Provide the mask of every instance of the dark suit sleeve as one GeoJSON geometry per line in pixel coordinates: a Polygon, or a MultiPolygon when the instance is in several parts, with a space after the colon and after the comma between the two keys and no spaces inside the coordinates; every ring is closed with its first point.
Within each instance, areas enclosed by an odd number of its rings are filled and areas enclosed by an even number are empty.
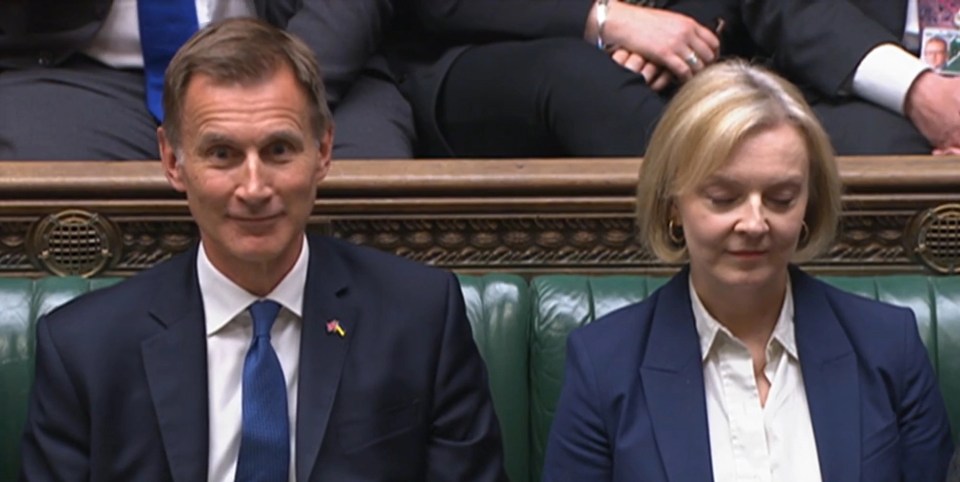
{"type": "MultiPolygon", "coordinates": [[[[847,0],[743,0],[742,7],[744,25],[755,43],[771,58],[773,68],[794,82],[830,97],[841,96],[848,88],[848,84],[861,60],[873,48],[882,43],[898,43],[897,39],[891,31],[847,0]]],[[[902,2],[889,2],[892,8],[906,8],[902,2]]]]}
{"type": "Polygon", "coordinates": [[[579,343],[575,332],[569,337],[565,369],[564,382],[549,435],[543,472],[545,482],[566,481],[611,481],[611,456],[602,416],[597,406],[597,400],[601,398],[596,382],[595,369],[586,350],[579,343]]]}
{"type": "Polygon", "coordinates": [[[328,101],[333,109],[345,95],[373,54],[379,50],[384,31],[393,16],[393,7],[390,0],[305,0],[302,6],[288,21],[286,30],[300,37],[314,52],[318,59],[327,91],[328,101]]]}
{"type": "Polygon", "coordinates": [[[748,47],[749,43],[742,22],[740,11],[740,0],[678,0],[668,4],[665,8],[692,18],[715,33],[721,18],[724,26],[719,35],[721,45],[721,55],[731,55],[740,54],[746,51],[751,54],[748,47]]]}
{"type": "Polygon", "coordinates": [[[593,4],[592,0],[407,0],[415,2],[415,9],[424,27],[431,32],[466,37],[487,36],[529,38],[568,36],[582,37],[584,33],[588,14],[593,4]]]}
{"type": "Polygon", "coordinates": [[[41,318],[37,325],[36,358],[35,376],[29,404],[25,430],[21,446],[21,481],[54,481],[89,480],[89,426],[77,394],[76,388],[68,373],[53,340],[45,318],[41,318]]]}
{"type": "MultiPolygon", "coordinates": [[[[589,0],[416,0],[417,12],[425,28],[435,33],[444,33],[468,37],[483,36],[530,38],[559,37],[583,37],[587,19],[594,2],[589,0]]],[[[667,4],[665,8],[690,16],[711,29],[716,28],[716,18],[723,18],[728,25],[739,20],[738,0],[678,0],[667,4]]]]}
{"type": "Polygon", "coordinates": [[[728,23],[735,20],[738,16],[739,8],[739,0],[677,0],[670,3],[665,7],[669,10],[684,14],[693,18],[703,25],[710,27],[712,29],[716,27],[716,22],[717,18],[723,18],[728,23]]]}
{"type": "Polygon", "coordinates": [[[507,481],[503,466],[501,437],[489,390],[485,366],[474,341],[459,285],[453,275],[449,275],[447,286],[447,311],[434,384],[431,434],[427,455],[427,481],[507,481]]]}
{"type": "Polygon", "coordinates": [[[900,383],[902,394],[899,401],[898,412],[903,459],[900,464],[902,481],[919,481],[924,480],[937,481],[944,480],[953,449],[949,422],[944,405],[944,401],[926,351],[918,333],[915,317],[912,311],[907,310],[903,336],[904,342],[902,377],[900,383]]]}

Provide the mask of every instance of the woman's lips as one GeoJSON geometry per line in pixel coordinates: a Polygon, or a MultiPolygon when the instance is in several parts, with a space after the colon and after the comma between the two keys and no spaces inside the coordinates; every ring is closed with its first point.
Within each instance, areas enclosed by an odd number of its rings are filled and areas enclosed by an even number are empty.
{"type": "Polygon", "coordinates": [[[735,257],[740,258],[746,259],[757,258],[761,257],[767,254],[767,250],[738,250],[734,251],[728,251],[729,254],[735,257]]]}

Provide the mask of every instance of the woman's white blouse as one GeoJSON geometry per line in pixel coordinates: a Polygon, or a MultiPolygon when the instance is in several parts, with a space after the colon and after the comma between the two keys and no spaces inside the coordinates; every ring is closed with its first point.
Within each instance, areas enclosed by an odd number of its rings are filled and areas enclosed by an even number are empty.
{"type": "Polygon", "coordinates": [[[778,321],[766,348],[767,363],[764,372],[770,386],[765,406],[761,406],[751,355],[744,344],[707,312],[691,283],[690,288],[692,307],[700,340],[714,482],[774,481],[779,482],[821,482],[817,450],[794,335],[794,314],[792,292],[788,285],[778,321]]]}

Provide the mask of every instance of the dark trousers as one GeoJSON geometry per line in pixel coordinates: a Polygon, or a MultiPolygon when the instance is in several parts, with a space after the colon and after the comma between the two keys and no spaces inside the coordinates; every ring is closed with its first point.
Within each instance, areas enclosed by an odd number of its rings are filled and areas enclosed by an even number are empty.
{"type": "Polygon", "coordinates": [[[462,157],[615,156],[635,156],[644,154],[652,128],[664,109],[665,99],[649,89],[642,77],[617,65],[608,54],[597,49],[581,39],[552,38],[527,41],[504,42],[473,46],[465,51],[455,60],[446,77],[438,99],[437,118],[440,130],[453,155],[462,157]]]}
{"type": "Polygon", "coordinates": [[[812,106],[830,138],[836,153],[840,155],[890,155],[931,154],[932,146],[906,117],[869,102],[857,99],[836,102],[814,102],[812,106]]]}
{"type": "MultiPolygon", "coordinates": [[[[0,72],[0,160],[131,160],[158,159],[157,124],[145,105],[143,72],[139,69],[123,70],[109,67],[78,54],[62,65],[0,72]]],[[[410,158],[413,154],[414,131],[411,109],[393,83],[372,73],[364,73],[335,108],[334,158],[410,158]]]]}

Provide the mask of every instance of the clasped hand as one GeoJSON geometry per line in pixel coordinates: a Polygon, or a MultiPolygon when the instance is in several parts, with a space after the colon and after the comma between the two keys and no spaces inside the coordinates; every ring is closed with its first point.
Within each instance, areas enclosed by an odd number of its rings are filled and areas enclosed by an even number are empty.
{"type": "Polygon", "coordinates": [[[960,155],[960,77],[945,77],[932,72],[925,72],[916,79],[908,92],[904,112],[917,128],[931,144],[935,155],[960,155]]]}
{"type": "Polygon", "coordinates": [[[660,91],[665,88],[675,79],[684,82],[717,59],[720,45],[718,36],[688,16],[662,9],[630,5],[622,2],[611,2],[604,32],[604,41],[612,46],[611,53],[612,59],[626,68],[642,75],[653,90],[660,91]]]}

